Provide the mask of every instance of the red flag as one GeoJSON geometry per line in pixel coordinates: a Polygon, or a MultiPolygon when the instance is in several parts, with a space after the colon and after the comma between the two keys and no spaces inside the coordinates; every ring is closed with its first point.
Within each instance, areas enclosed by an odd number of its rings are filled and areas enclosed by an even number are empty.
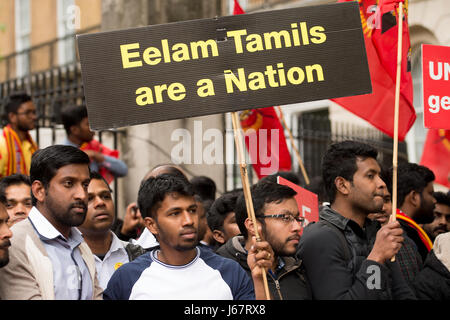
{"type": "Polygon", "coordinates": [[[238,1],[239,0],[234,0],[234,6],[233,15],[234,15],[244,14],[245,13],[243,9],[241,7],[238,1]]]}
{"type": "MultiPolygon", "coordinates": [[[[104,155],[110,156],[115,158],[119,158],[119,151],[117,150],[110,149],[105,146],[98,141],[94,139],[91,140],[91,141],[87,143],[83,143],[80,148],[82,150],[91,150],[99,152],[103,154],[104,155]]],[[[114,179],[114,175],[106,168],[105,167],[101,167],[99,171],[99,172],[105,179],[108,183],[111,183],[114,179]]]]}
{"type": "MultiPolygon", "coordinates": [[[[397,32],[396,17],[389,11],[383,15],[380,14],[380,8],[374,11],[377,0],[358,0],[365,41],[367,57],[371,76],[373,93],[369,94],[333,99],[332,100],[356,115],[364,119],[381,131],[392,137],[394,133],[394,117],[397,44],[397,32]],[[372,15],[368,15],[372,12],[376,12],[372,15]],[[395,26],[391,25],[394,20],[395,26]]],[[[403,45],[401,88],[399,106],[399,123],[398,140],[403,141],[408,131],[414,123],[416,116],[413,104],[413,91],[411,74],[408,68],[410,54],[405,54],[410,52],[408,24],[406,18],[403,22],[403,45]]],[[[381,10],[387,11],[397,0],[387,0],[381,10]]],[[[354,1],[352,0],[340,0],[338,2],[354,1]]]]}
{"type": "Polygon", "coordinates": [[[436,178],[435,182],[447,187],[450,188],[450,149],[450,130],[438,129],[430,129],[427,134],[420,164],[427,167],[434,172],[436,178]]]}
{"type": "MultiPolygon", "coordinates": [[[[245,134],[245,143],[251,159],[252,165],[259,178],[272,174],[278,171],[287,171],[291,170],[291,160],[284,133],[284,130],[273,106],[265,108],[247,110],[240,113],[240,119],[241,125],[245,134]]],[[[235,0],[233,14],[245,14],[244,10],[240,7],[239,2],[235,0]]]]}
{"type": "MultiPolygon", "coordinates": [[[[379,6],[381,18],[381,26],[377,28],[373,29],[372,40],[382,63],[391,78],[395,82],[396,78],[397,60],[398,28],[398,2],[404,2],[400,0],[381,0],[379,6]]],[[[407,7],[404,6],[404,12],[402,24],[402,54],[401,77],[400,93],[408,103],[413,111],[413,86],[411,72],[411,50],[408,23],[407,20],[407,7]]]]}
{"type": "Polygon", "coordinates": [[[312,222],[316,222],[319,221],[319,205],[318,198],[317,194],[303,188],[280,176],[278,176],[278,184],[284,185],[289,187],[298,193],[295,197],[298,207],[300,215],[305,218],[305,226],[312,222]]]}
{"type": "Polygon", "coordinates": [[[240,120],[245,136],[244,140],[246,144],[247,150],[250,156],[252,165],[259,178],[272,174],[278,171],[287,171],[291,170],[291,159],[284,134],[284,130],[273,106],[264,108],[247,110],[240,113],[240,120]]]}
{"type": "Polygon", "coordinates": [[[400,2],[404,3],[406,1],[404,0],[379,0],[379,8],[380,12],[382,15],[393,10],[397,8],[400,2]]]}

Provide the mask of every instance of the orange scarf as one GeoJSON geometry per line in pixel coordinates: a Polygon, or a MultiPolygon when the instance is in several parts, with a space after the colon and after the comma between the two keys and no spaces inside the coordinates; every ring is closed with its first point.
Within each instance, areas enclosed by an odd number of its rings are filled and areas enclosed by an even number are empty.
{"type": "Polygon", "coordinates": [[[420,238],[428,250],[429,252],[432,248],[433,244],[428,236],[424,230],[413,220],[398,209],[397,210],[397,215],[396,213],[397,218],[406,222],[413,228],[416,230],[420,238]]]}
{"type": "MultiPolygon", "coordinates": [[[[16,173],[21,173],[29,176],[29,168],[26,167],[26,163],[24,158],[24,154],[22,148],[22,144],[16,132],[12,129],[9,123],[3,130],[3,135],[5,139],[8,157],[7,161],[7,165],[6,176],[16,173]],[[20,160],[19,168],[17,168],[17,154],[19,154],[20,160]]],[[[36,144],[32,139],[27,131],[26,138],[31,144],[31,154],[33,154],[38,148],[36,144]]]]}

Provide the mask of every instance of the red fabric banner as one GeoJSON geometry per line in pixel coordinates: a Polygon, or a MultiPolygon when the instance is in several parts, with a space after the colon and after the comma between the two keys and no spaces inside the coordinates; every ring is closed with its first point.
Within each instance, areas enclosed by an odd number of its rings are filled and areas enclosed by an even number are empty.
{"type": "Polygon", "coordinates": [[[435,182],[447,187],[450,188],[450,130],[438,129],[430,129],[427,134],[420,164],[427,167],[432,170],[436,177],[435,182]]]}
{"type": "MultiPolygon", "coordinates": [[[[397,20],[398,8],[390,12],[393,2],[399,2],[392,0],[381,2],[382,7],[376,7],[377,0],[358,0],[360,7],[360,13],[364,33],[368,62],[371,75],[373,92],[369,94],[333,99],[332,100],[349,111],[366,120],[379,130],[392,137],[394,133],[394,121],[395,89],[398,29],[397,20]]],[[[403,21],[402,68],[399,108],[399,126],[398,137],[400,141],[404,140],[407,133],[414,123],[416,116],[413,104],[413,89],[410,68],[410,53],[409,32],[406,13],[403,21]]],[[[338,2],[354,1],[352,0],[340,0],[338,2]]]]}
{"type": "Polygon", "coordinates": [[[247,150],[250,156],[251,162],[254,169],[259,178],[281,171],[291,171],[291,159],[284,133],[284,130],[273,106],[265,108],[247,110],[240,113],[240,120],[244,133],[244,138],[247,150]]]}
{"type": "MultiPolygon", "coordinates": [[[[88,143],[83,143],[80,148],[82,150],[91,150],[102,153],[104,155],[110,156],[115,158],[119,158],[119,151],[117,150],[110,149],[103,145],[98,141],[94,139],[93,139],[88,143]]],[[[107,168],[101,167],[99,171],[99,172],[105,179],[108,183],[110,183],[114,180],[114,176],[107,168]]]]}
{"type": "MultiPolygon", "coordinates": [[[[245,134],[245,142],[247,150],[250,155],[252,165],[259,178],[272,174],[278,171],[287,171],[291,170],[291,159],[286,140],[283,127],[273,106],[265,108],[247,110],[240,113],[240,119],[241,125],[245,134]]],[[[235,0],[233,14],[245,14],[244,10],[240,7],[239,2],[235,0]]]]}

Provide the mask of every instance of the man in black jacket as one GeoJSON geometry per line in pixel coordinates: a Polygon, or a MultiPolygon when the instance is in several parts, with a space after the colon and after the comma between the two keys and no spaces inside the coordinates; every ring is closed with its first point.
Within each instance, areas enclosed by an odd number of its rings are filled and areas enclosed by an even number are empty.
{"type": "MultiPolygon", "coordinates": [[[[299,214],[298,206],[294,197],[297,193],[290,188],[276,183],[276,176],[271,179],[266,179],[251,187],[251,192],[258,230],[263,242],[267,242],[273,250],[273,260],[272,267],[267,273],[268,284],[272,299],[281,300],[311,300],[311,292],[304,273],[302,263],[294,257],[300,237],[300,233],[304,220],[299,214]]],[[[237,201],[235,209],[236,220],[242,235],[231,238],[215,252],[220,255],[235,260],[250,274],[250,270],[247,264],[247,252],[251,246],[255,231],[255,227],[252,220],[248,218],[244,196],[242,193],[237,201]]]]}
{"type": "Polygon", "coordinates": [[[383,197],[386,186],[380,176],[380,167],[376,159],[378,151],[367,144],[351,141],[344,141],[330,146],[323,158],[322,171],[325,186],[331,205],[322,207],[319,215],[320,221],[305,228],[298,249],[298,257],[302,259],[311,285],[314,299],[414,299],[415,297],[403,278],[397,263],[389,260],[398,252],[403,242],[402,229],[397,221],[391,222],[380,228],[380,224],[367,218],[368,214],[380,211],[383,205],[383,197]]]}
{"type": "Polygon", "coordinates": [[[414,283],[414,287],[416,295],[419,299],[432,300],[450,300],[450,232],[439,234],[436,238],[433,245],[433,249],[429,252],[425,261],[424,266],[420,273],[416,277],[414,283]]]}

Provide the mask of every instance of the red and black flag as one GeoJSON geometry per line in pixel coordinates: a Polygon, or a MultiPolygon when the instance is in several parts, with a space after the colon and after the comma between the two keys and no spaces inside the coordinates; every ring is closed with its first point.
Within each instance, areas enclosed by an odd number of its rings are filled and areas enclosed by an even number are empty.
{"type": "MultiPolygon", "coordinates": [[[[395,90],[397,55],[398,27],[398,2],[404,2],[401,0],[358,0],[360,8],[360,13],[372,83],[372,93],[370,94],[333,99],[332,100],[349,111],[364,119],[381,131],[392,137],[394,134],[395,90]]],[[[407,2],[404,10],[402,46],[402,69],[400,90],[398,140],[403,141],[407,133],[415,121],[416,116],[413,104],[413,90],[411,72],[411,55],[408,24],[407,19],[407,2]]],[[[354,1],[352,0],[340,0],[338,2],[354,1]]]]}
{"type": "MultiPolygon", "coordinates": [[[[274,108],[272,107],[265,107],[267,108],[252,109],[240,112],[240,122],[245,135],[245,142],[247,150],[250,156],[252,165],[259,178],[272,174],[278,171],[287,171],[291,170],[291,159],[286,140],[283,127],[274,108]]],[[[234,0],[234,6],[233,15],[246,13],[240,6],[238,1],[234,0]]]]}

